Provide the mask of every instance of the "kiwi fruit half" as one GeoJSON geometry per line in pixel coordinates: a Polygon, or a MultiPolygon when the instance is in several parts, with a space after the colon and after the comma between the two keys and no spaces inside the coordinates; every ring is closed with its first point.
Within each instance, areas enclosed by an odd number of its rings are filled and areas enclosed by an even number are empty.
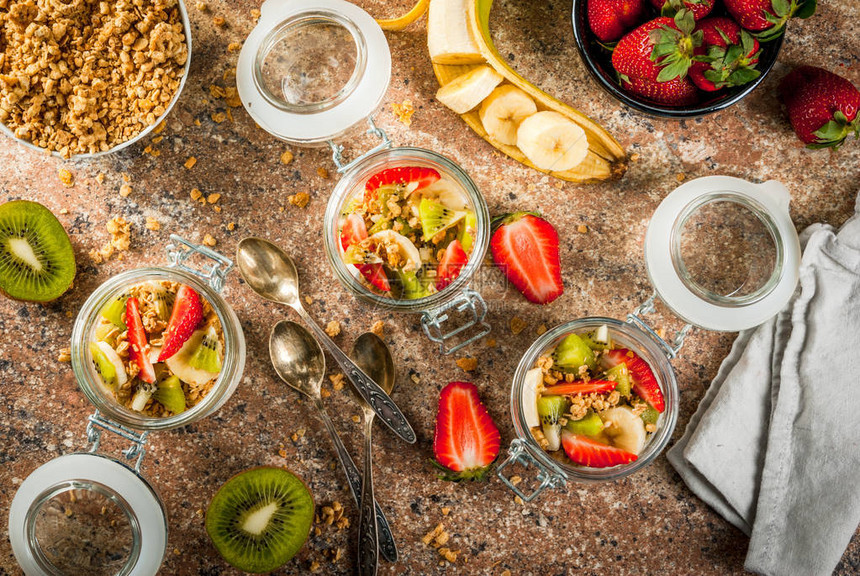
{"type": "Polygon", "coordinates": [[[314,514],[314,503],[311,493],[301,479],[285,469],[273,467],[259,467],[242,472],[226,482],[215,495],[207,511],[205,523],[206,529],[215,547],[225,560],[233,566],[246,572],[261,573],[271,572],[288,562],[300,549],[308,537],[314,514]]]}
{"type": "Polygon", "coordinates": [[[76,268],[74,253],[68,235],[59,221],[47,208],[36,202],[17,200],[0,205],[0,291],[13,299],[27,301],[48,302],[56,299],[69,289],[75,276],[76,268]]]}

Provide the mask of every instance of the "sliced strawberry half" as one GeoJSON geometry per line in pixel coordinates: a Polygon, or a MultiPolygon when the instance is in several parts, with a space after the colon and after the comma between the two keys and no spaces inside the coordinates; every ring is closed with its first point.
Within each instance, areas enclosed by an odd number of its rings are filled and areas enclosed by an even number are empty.
{"type": "Polygon", "coordinates": [[[490,245],[493,261],[505,274],[509,280],[529,301],[540,304],[546,304],[558,298],[563,292],[559,254],[559,244],[557,232],[550,223],[531,212],[519,212],[497,218],[493,224],[497,227],[491,239],[490,245]]]}
{"type": "Polygon", "coordinates": [[[604,355],[602,360],[605,365],[610,368],[622,363],[626,364],[631,377],[633,391],[661,414],[665,409],[664,397],[651,368],[643,359],[630,350],[626,349],[608,350],[604,355]]]}
{"type": "MultiPolygon", "coordinates": [[[[350,246],[358,243],[368,237],[366,226],[363,217],[357,214],[350,214],[343,222],[341,230],[341,244],[344,251],[350,246]]],[[[387,292],[391,290],[389,281],[381,263],[373,264],[355,264],[356,267],[369,283],[380,290],[387,292]]]]}
{"type": "Polygon", "coordinates": [[[372,176],[367,182],[365,186],[366,190],[371,192],[382,186],[391,184],[408,186],[410,184],[417,184],[414,189],[420,189],[429,186],[441,178],[439,172],[432,168],[412,166],[406,167],[398,167],[386,169],[379,172],[372,176]]]}
{"type": "Polygon", "coordinates": [[[611,392],[616,386],[616,382],[603,380],[592,380],[588,382],[578,381],[548,386],[544,389],[544,394],[551,395],[570,395],[611,392]]]}
{"type": "Polygon", "coordinates": [[[451,382],[441,391],[435,429],[433,448],[437,464],[446,470],[443,479],[455,481],[484,479],[498,455],[500,447],[500,433],[479,398],[477,388],[474,384],[466,382],[451,382]]]}
{"type": "Polygon", "coordinates": [[[180,285],[175,300],[164,338],[164,344],[158,357],[158,362],[162,362],[176,354],[196,329],[203,317],[203,311],[201,299],[196,291],[187,285],[180,285]]]}
{"type": "Polygon", "coordinates": [[[454,239],[448,246],[437,268],[436,285],[437,290],[443,289],[455,280],[468,262],[468,256],[459,240],[454,239]]]}
{"type": "Polygon", "coordinates": [[[578,464],[595,468],[604,468],[632,462],[638,459],[637,455],[613,446],[606,444],[585,436],[575,434],[567,430],[562,430],[562,446],[569,459],[578,464]]]}
{"type": "Polygon", "coordinates": [[[132,362],[137,363],[139,370],[137,377],[144,382],[151,383],[155,382],[156,378],[153,366],[149,357],[150,348],[140,314],[139,302],[136,297],[132,297],[127,300],[126,305],[125,321],[128,330],[129,356],[132,362]]]}

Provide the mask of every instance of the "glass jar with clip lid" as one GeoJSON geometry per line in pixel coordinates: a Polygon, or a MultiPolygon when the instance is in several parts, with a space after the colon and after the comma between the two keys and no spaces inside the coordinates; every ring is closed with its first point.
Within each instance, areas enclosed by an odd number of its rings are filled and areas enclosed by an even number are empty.
{"type": "Polygon", "coordinates": [[[161,496],[141,472],[148,433],[188,425],[212,414],[229,399],[242,377],[245,361],[245,339],[237,316],[220,294],[233,262],[210,249],[171,235],[167,266],[134,269],[112,277],[93,292],[77,315],[71,341],[72,368],[79,385],[96,410],[86,426],[90,452],[68,454],[50,461],[35,470],[22,483],[10,505],[9,532],[14,556],[27,575],[157,575],[167,548],[168,528],[166,510],[161,496]],[[98,451],[105,430],[131,442],[120,460],[98,451]],[[192,319],[189,324],[193,330],[171,346],[168,323],[178,309],[192,319]],[[158,358],[164,350],[172,351],[166,359],[158,358]],[[198,259],[207,263],[198,269],[198,259]]]}
{"type": "Polygon", "coordinates": [[[488,308],[479,293],[469,287],[488,249],[491,225],[486,202],[469,175],[453,161],[433,151],[420,148],[396,147],[372,119],[388,90],[392,61],[385,36],[374,18],[346,0],[268,0],[263,4],[259,21],[244,43],[237,68],[238,93],[247,111],[262,128],[283,141],[299,146],[330,146],[340,178],[327,204],[323,235],[328,259],[339,281],[359,299],[385,309],[421,314],[424,333],[448,354],[486,335],[490,328],[484,319],[488,308]],[[380,139],[378,146],[348,162],[344,158],[343,142],[367,124],[369,134],[380,139]]]}
{"type": "Polygon", "coordinates": [[[778,313],[790,300],[798,280],[801,247],[789,213],[789,191],[776,181],[754,184],[737,178],[718,176],[690,180],[668,195],[653,214],[645,236],[645,263],[655,293],[624,320],[596,317],[574,319],[541,335],[524,354],[514,374],[511,391],[511,414],[516,435],[509,448],[509,456],[497,469],[498,476],[523,500],[530,501],[547,487],[561,487],[568,481],[591,483],[621,479],[649,465],[668,444],[678,417],[679,391],[671,361],[679,353],[688,332],[694,327],[719,331],[738,331],[757,326],[778,313]],[[642,318],[653,311],[657,296],[686,325],[668,342],[642,318]],[[513,484],[505,470],[515,464],[534,469],[529,482],[513,484]],[[555,403],[563,407],[560,414],[551,414],[555,403]],[[576,376],[564,379],[568,370],[576,376]],[[546,431],[555,438],[548,443],[546,431]]]}

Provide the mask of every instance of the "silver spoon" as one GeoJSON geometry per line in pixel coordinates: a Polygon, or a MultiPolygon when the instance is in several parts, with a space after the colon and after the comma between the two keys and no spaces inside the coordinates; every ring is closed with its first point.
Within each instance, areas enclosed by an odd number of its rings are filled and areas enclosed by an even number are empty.
{"type": "MultiPolygon", "coordinates": [[[[346,449],[323,405],[320,392],[321,384],[325,374],[325,356],[317,340],[301,325],[288,321],[281,321],[274,326],[270,335],[269,350],[272,363],[280,378],[288,385],[310,399],[317,409],[322,420],[334,443],[337,455],[346,475],[351,492],[360,510],[362,510],[362,475],[346,449]]],[[[381,507],[374,501],[369,498],[366,502],[374,502],[375,517],[379,539],[379,549],[385,559],[391,562],[397,561],[398,555],[391,529],[381,507]]]]}
{"type": "Polygon", "coordinates": [[[387,394],[354,363],[331,339],[308,314],[304,309],[299,296],[299,284],[297,270],[290,257],[280,248],[264,239],[251,237],[242,239],[237,248],[237,264],[242,276],[250,287],[263,298],[292,307],[325,346],[348,378],[356,387],[361,396],[389,428],[408,443],[414,443],[416,439],[415,432],[400,410],[387,394]]]}
{"type": "MultiPolygon", "coordinates": [[[[376,334],[368,332],[360,335],[354,344],[350,355],[357,365],[376,382],[388,395],[392,392],[395,381],[395,368],[393,358],[387,346],[376,334]]],[[[378,562],[377,554],[378,540],[374,510],[373,506],[363,504],[360,508],[358,562],[360,575],[376,575],[378,562]]],[[[372,444],[371,440],[374,411],[364,400],[356,388],[350,385],[363,412],[364,442],[364,459],[361,503],[373,502],[372,444]]]]}

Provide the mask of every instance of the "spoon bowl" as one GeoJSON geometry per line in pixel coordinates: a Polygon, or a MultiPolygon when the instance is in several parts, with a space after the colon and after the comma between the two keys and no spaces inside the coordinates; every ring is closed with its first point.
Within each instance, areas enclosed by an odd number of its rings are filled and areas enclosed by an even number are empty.
{"type": "MultiPolygon", "coordinates": [[[[357,365],[388,394],[393,391],[395,380],[395,367],[393,357],[388,347],[380,337],[371,332],[365,332],[358,337],[353,345],[350,355],[357,365]]],[[[369,407],[351,382],[349,382],[358,402],[363,406],[369,407]]]]}
{"type": "Polygon", "coordinates": [[[311,333],[301,326],[291,321],[280,321],[273,328],[270,336],[269,351],[273,365],[280,378],[292,388],[309,397],[318,396],[325,371],[325,357],[321,346],[311,333]]]}
{"type": "Polygon", "coordinates": [[[292,306],[299,302],[299,281],[297,269],[291,258],[277,246],[266,240],[254,237],[249,237],[241,240],[237,248],[236,262],[241,274],[252,290],[262,297],[271,301],[277,302],[292,306]]]}

